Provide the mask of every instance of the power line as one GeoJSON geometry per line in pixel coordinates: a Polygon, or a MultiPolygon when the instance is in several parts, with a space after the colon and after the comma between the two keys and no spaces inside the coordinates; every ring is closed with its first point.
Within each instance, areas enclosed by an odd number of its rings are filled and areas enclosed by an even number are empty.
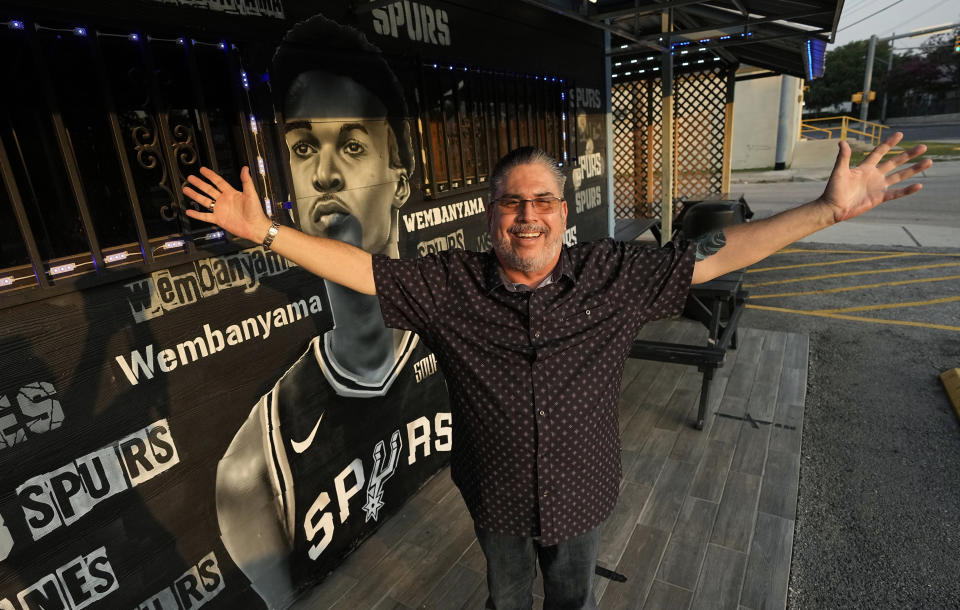
{"type": "Polygon", "coordinates": [[[905,0],[896,0],[896,1],[885,7],[855,22],[837,30],[839,32],[848,29],[853,26],[873,17],[874,16],[904,1],[905,0]]]}
{"type": "Polygon", "coordinates": [[[885,33],[891,33],[897,29],[902,29],[903,26],[918,19],[927,17],[927,13],[929,13],[940,6],[951,0],[941,0],[932,6],[925,9],[923,13],[920,13],[904,22],[887,29],[885,33]]]}
{"type": "Polygon", "coordinates": [[[855,13],[871,7],[872,0],[860,0],[860,1],[844,7],[844,16],[849,16],[855,13]]]}

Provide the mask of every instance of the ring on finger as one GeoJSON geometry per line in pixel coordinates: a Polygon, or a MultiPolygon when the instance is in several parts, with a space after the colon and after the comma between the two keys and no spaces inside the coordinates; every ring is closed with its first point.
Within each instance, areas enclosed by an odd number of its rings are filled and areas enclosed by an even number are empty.
{"type": "Polygon", "coordinates": [[[209,210],[211,213],[215,211],[214,210],[215,202],[212,201],[209,206],[209,210]]]}

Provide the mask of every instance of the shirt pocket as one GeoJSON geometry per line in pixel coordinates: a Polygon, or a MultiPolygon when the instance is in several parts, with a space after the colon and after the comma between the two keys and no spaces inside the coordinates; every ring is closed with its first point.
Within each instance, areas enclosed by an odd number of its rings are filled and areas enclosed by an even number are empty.
{"type": "Polygon", "coordinates": [[[604,299],[592,299],[576,306],[567,311],[564,317],[564,324],[569,327],[590,327],[608,320],[616,315],[617,308],[614,303],[604,299]]]}

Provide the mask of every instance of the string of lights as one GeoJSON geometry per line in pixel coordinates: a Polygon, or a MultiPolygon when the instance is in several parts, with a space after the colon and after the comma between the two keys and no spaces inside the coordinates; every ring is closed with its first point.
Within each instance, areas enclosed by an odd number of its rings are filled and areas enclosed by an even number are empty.
{"type": "Polygon", "coordinates": [[[554,82],[565,83],[564,79],[552,76],[529,74],[501,70],[485,69],[476,67],[462,66],[457,66],[454,64],[441,65],[437,63],[425,63],[424,66],[436,70],[441,70],[445,68],[449,71],[460,71],[499,76],[510,76],[524,78],[532,78],[535,80],[542,80],[545,82],[554,82]]]}
{"type": "MultiPolygon", "coordinates": [[[[253,111],[254,105],[251,96],[251,81],[237,46],[226,41],[208,41],[187,37],[172,38],[144,35],[138,32],[123,33],[95,30],[91,31],[85,26],[80,25],[73,27],[52,27],[37,23],[32,24],[34,31],[45,31],[72,35],[83,38],[91,35],[101,38],[124,38],[134,43],[148,42],[174,43],[184,47],[199,46],[216,48],[224,52],[234,52],[240,69],[240,85],[243,92],[244,113],[248,116],[249,135],[254,148],[259,186],[266,195],[263,199],[264,209],[268,216],[274,218],[274,205],[269,195],[274,192],[271,175],[268,170],[266,160],[266,145],[264,141],[260,124],[253,111]]],[[[173,239],[162,242],[154,249],[154,253],[182,249],[185,245],[184,239],[173,239]]],[[[225,239],[226,235],[222,230],[216,230],[192,237],[193,242],[211,242],[225,239]]],[[[122,250],[105,255],[104,261],[108,263],[120,263],[131,257],[129,252],[122,250]]],[[[48,271],[52,275],[58,275],[75,271],[78,263],[70,263],[51,267],[48,271]]],[[[12,30],[25,30],[28,22],[18,19],[12,19],[0,24],[12,30]]],[[[291,202],[287,201],[280,205],[287,209],[293,208],[291,202]]],[[[15,278],[5,277],[0,279],[12,283],[15,278]]],[[[262,78],[265,83],[269,80],[269,75],[265,73],[262,78]]]]}
{"type": "MultiPolygon", "coordinates": [[[[611,73],[611,78],[619,79],[647,74],[652,76],[661,70],[660,63],[662,55],[647,55],[642,58],[638,57],[614,62],[613,69],[617,71],[611,73]]],[[[681,69],[693,66],[693,67],[711,65],[715,62],[722,61],[721,58],[709,52],[709,48],[705,46],[699,46],[695,48],[683,48],[688,45],[677,43],[675,48],[681,49],[670,54],[678,57],[675,67],[681,69]]]]}

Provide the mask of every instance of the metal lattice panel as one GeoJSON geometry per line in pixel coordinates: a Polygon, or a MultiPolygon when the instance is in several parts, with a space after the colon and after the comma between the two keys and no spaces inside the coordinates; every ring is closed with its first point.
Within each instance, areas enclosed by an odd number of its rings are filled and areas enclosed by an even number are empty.
{"type": "MultiPolygon", "coordinates": [[[[662,104],[660,80],[614,83],[612,90],[614,153],[614,190],[615,214],[618,218],[657,217],[661,216],[661,172],[662,104]]],[[[678,75],[674,81],[674,155],[673,164],[674,200],[696,198],[708,194],[721,192],[727,79],[725,70],[720,67],[707,71],[678,75]]],[[[674,213],[679,213],[679,206],[674,206],[674,213]]]]}

